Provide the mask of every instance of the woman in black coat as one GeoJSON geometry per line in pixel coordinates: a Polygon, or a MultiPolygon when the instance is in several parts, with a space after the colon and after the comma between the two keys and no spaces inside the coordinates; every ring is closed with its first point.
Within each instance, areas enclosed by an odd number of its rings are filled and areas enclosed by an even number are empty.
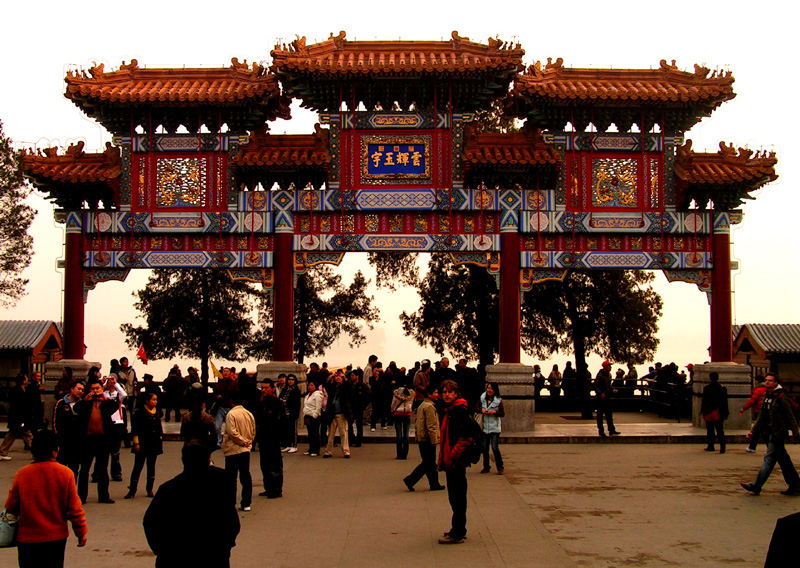
{"type": "Polygon", "coordinates": [[[132,422],[132,451],[135,456],[135,460],[130,479],[129,491],[124,498],[129,499],[134,497],[136,493],[140,474],[145,464],[147,464],[147,473],[146,488],[148,497],[154,497],[153,489],[155,481],[155,468],[158,455],[163,454],[161,411],[157,408],[158,398],[155,392],[143,395],[143,406],[137,409],[132,422]]]}

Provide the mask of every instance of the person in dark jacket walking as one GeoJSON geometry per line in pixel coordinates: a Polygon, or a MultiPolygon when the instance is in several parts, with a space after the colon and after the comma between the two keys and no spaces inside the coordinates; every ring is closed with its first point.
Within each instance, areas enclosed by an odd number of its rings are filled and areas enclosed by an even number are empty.
{"type": "Polygon", "coordinates": [[[16,385],[10,392],[9,397],[8,430],[0,447],[0,460],[7,461],[13,459],[7,454],[16,438],[22,438],[27,446],[30,446],[32,442],[32,432],[29,423],[30,412],[29,399],[26,393],[26,388],[28,384],[28,378],[22,373],[17,379],[16,385]]]}
{"type": "Polygon", "coordinates": [[[465,399],[461,398],[457,383],[451,380],[445,380],[440,385],[442,398],[445,405],[445,414],[442,423],[440,442],[441,442],[438,469],[445,472],[448,497],[452,510],[451,528],[437,541],[441,544],[462,544],[466,536],[467,486],[465,453],[472,441],[470,430],[470,413],[465,399]]]}
{"type": "Polygon", "coordinates": [[[720,453],[725,453],[726,449],[726,443],[723,426],[724,422],[729,416],[728,398],[727,389],[723,386],[719,384],[719,377],[717,372],[710,372],[709,377],[710,383],[704,387],[701,404],[701,414],[705,420],[707,433],[707,446],[704,451],[712,452],[715,451],[714,445],[715,433],[720,445],[720,453]]]}
{"type": "Polygon", "coordinates": [[[129,499],[135,497],[141,472],[146,462],[147,468],[146,489],[148,498],[154,496],[155,471],[157,456],[163,453],[161,411],[157,408],[158,398],[156,394],[145,395],[143,406],[137,409],[133,418],[132,431],[132,451],[136,457],[130,478],[129,491],[124,498],[129,499]]]}
{"type": "Polygon", "coordinates": [[[800,442],[800,432],[790,403],[783,388],[779,385],[777,376],[773,373],[768,373],[765,377],[765,385],[769,391],[763,402],[762,410],[756,423],[747,435],[748,439],[752,436],[754,431],[766,432],[768,448],[756,479],[753,483],[741,483],[742,487],[755,495],[759,495],[764,484],[770,475],[776,462],[780,465],[783,476],[789,487],[780,493],[789,496],[800,496],[800,477],[785,447],[787,432],[791,430],[794,443],[800,442]]]}

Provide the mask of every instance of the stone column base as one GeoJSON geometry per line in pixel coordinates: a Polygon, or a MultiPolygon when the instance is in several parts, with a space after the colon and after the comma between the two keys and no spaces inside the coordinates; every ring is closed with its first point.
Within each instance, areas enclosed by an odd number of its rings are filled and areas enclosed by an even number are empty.
{"type": "Polygon", "coordinates": [[[529,432],[534,430],[535,424],[535,410],[534,391],[532,374],[534,367],[521,364],[500,363],[495,365],[486,366],[486,382],[497,382],[505,411],[505,415],[502,419],[502,432],[529,432]]]}
{"type": "Polygon", "coordinates": [[[703,388],[710,383],[708,377],[711,372],[717,372],[719,376],[719,383],[727,389],[728,393],[729,418],[724,422],[725,430],[750,429],[750,412],[746,411],[743,416],[739,416],[739,411],[752,393],[751,366],[725,362],[723,363],[710,363],[694,366],[692,421],[694,426],[705,428],[705,422],[702,418],[700,411],[703,388]]]}

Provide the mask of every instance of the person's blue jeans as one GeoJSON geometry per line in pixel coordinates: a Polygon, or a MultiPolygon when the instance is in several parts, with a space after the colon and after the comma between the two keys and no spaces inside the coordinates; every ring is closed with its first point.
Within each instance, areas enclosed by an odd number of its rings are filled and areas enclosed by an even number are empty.
{"type": "Polygon", "coordinates": [[[408,455],[409,449],[410,416],[404,415],[394,415],[394,423],[396,431],[396,441],[397,459],[406,459],[408,455]]]}
{"type": "Polygon", "coordinates": [[[759,492],[769,477],[776,463],[780,466],[784,479],[787,484],[789,489],[793,491],[800,491],[800,477],[788,454],[782,441],[777,442],[770,440],[768,444],[766,453],[761,467],[758,473],[756,480],[752,485],[756,492],[759,492]]]}
{"type": "Polygon", "coordinates": [[[231,409],[226,407],[219,407],[215,416],[215,423],[217,434],[217,447],[221,447],[222,443],[222,426],[225,422],[226,417],[228,413],[231,409]]]}
{"type": "Polygon", "coordinates": [[[500,433],[486,433],[482,433],[484,440],[483,465],[484,470],[490,470],[490,461],[489,452],[490,446],[495,458],[496,467],[498,472],[503,472],[504,470],[503,460],[499,448],[499,441],[500,433]]]}

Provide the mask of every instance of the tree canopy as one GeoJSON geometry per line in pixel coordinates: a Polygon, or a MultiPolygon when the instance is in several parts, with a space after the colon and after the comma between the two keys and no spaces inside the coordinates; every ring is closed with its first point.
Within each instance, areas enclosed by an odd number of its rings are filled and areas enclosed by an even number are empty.
{"type": "Polygon", "coordinates": [[[651,285],[655,275],[647,271],[598,271],[568,272],[563,281],[548,281],[535,284],[530,292],[525,293],[522,305],[521,337],[523,350],[532,356],[545,359],[558,352],[571,352],[575,354],[577,368],[585,368],[585,359],[588,354],[595,353],[614,362],[641,364],[653,358],[658,344],[658,320],[662,314],[663,301],[651,285]]]}
{"type": "Polygon", "coordinates": [[[122,324],[120,328],[125,335],[128,346],[135,349],[142,342],[151,359],[164,359],[178,356],[201,360],[201,377],[204,383],[208,380],[208,361],[213,356],[239,362],[248,358],[248,349],[253,342],[251,314],[262,292],[243,281],[232,281],[225,270],[203,269],[157,269],[152,272],[145,288],[132,294],[139,299],[134,306],[145,320],[145,325],[135,327],[129,323],[122,324]]]}
{"type": "Polygon", "coordinates": [[[449,254],[433,254],[429,262],[427,275],[417,285],[422,307],[410,314],[403,312],[400,316],[405,333],[414,338],[421,346],[430,345],[439,356],[448,352],[471,359],[478,359],[483,365],[492,364],[498,347],[498,293],[494,278],[482,267],[471,265],[456,265],[449,254]]]}
{"type": "Polygon", "coordinates": [[[13,305],[24,295],[28,280],[20,277],[22,271],[29,266],[33,253],[33,238],[27,233],[37,212],[24,202],[30,191],[24,180],[17,156],[12,147],[12,142],[3,132],[2,120],[0,123],[0,212],[0,286],[0,306],[6,307],[13,305]]]}
{"type": "MultiPolygon", "coordinates": [[[[245,281],[231,281],[226,271],[210,269],[155,269],[151,275],[145,288],[134,293],[138,300],[134,305],[146,322],[144,327],[126,323],[120,326],[131,349],[144,342],[148,355],[153,359],[180,357],[200,359],[203,382],[208,380],[208,359],[216,357],[232,361],[242,361],[253,358],[270,359],[272,350],[272,295],[245,281]]],[[[302,363],[307,356],[320,355],[342,335],[348,336],[350,345],[355,346],[364,341],[363,326],[370,328],[378,318],[378,310],[372,304],[373,298],[365,293],[369,283],[359,270],[350,285],[345,286],[340,275],[335,274],[330,266],[320,265],[309,268],[297,278],[295,293],[295,359],[302,363]]]]}
{"type": "MultiPolygon", "coordinates": [[[[317,265],[309,268],[297,278],[294,294],[294,351],[297,362],[303,363],[307,357],[321,355],[343,335],[348,337],[348,344],[352,347],[360,345],[366,338],[362,332],[363,326],[372,329],[379,316],[379,310],[372,305],[373,297],[365,295],[369,282],[359,270],[348,287],[343,284],[341,275],[335,273],[330,265],[317,265]]],[[[255,357],[269,357],[271,353],[272,307],[268,297],[259,308],[259,323],[261,330],[256,335],[256,341],[250,353],[255,357]]]]}

